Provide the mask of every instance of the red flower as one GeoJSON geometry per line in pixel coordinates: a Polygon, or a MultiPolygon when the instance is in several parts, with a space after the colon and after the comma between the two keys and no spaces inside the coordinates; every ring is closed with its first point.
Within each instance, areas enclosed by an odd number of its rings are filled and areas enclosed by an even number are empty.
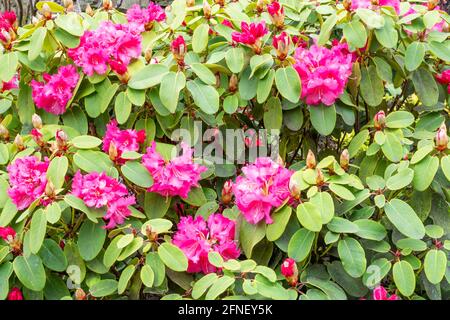
{"type": "Polygon", "coordinates": [[[23,297],[22,293],[19,288],[15,287],[13,287],[9,293],[7,299],[8,300],[24,300],[23,297]]]}
{"type": "Polygon", "coordinates": [[[267,29],[264,21],[257,23],[251,23],[250,25],[245,22],[241,22],[241,32],[232,32],[232,40],[239,43],[245,44],[253,48],[253,49],[258,55],[261,51],[261,38],[268,33],[268,29],[267,29]]]}

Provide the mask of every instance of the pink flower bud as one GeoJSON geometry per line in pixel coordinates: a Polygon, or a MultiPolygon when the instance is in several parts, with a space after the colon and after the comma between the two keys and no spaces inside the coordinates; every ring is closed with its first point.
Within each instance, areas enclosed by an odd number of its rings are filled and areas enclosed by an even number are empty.
{"type": "Polygon", "coordinates": [[[43,136],[40,130],[35,128],[34,127],[31,131],[31,135],[33,140],[35,141],[38,146],[42,147],[44,145],[43,136]]]}
{"type": "Polygon", "coordinates": [[[68,137],[67,135],[64,131],[59,129],[60,130],[57,130],[55,135],[57,147],[61,150],[66,148],[67,144],[68,137]]]}
{"type": "Polygon", "coordinates": [[[32,119],[32,123],[34,128],[38,129],[42,129],[42,120],[40,116],[36,114],[33,114],[32,119]]]}
{"type": "Polygon", "coordinates": [[[272,2],[272,3],[267,6],[267,10],[271,18],[272,22],[276,27],[281,28],[284,24],[284,20],[285,16],[284,13],[284,9],[280,4],[279,2],[275,1],[272,2]]]}
{"type": "Polygon", "coordinates": [[[87,296],[83,289],[79,288],[75,291],[75,300],[86,300],[87,296]]]}
{"type": "Polygon", "coordinates": [[[203,5],[203,12],[206,19],[212,18],[211,17],[211,7],[207,0],[204,0],[203,5]]]}
{"type": "Polygon", "coordinates": [[[222,190],[222,201],[224,204],[228,204],[231,202],[232,196],[232,190],[233,184],[232,180],[227,180],[224,184],[222,190]]]}
{"type": "Polygon", "coordinates": [[[375,129],[380,130],[381,130],[384,128],[386,119],[385,114],[385,112],[381,110],[375,115],[374,120],[374,125],[375,129]]]}
{"type": "Polygon", "coordinates": [[[317,168],[316,183],[319,186],[323,185],[324,181],[324,177],[322,172],[321,169],[317,168]]]}
{"type": "Polygon", "coordinates": [[[273,41],[272,43],[275,49],[276,49],[277,55],[280,60],[284,60],[288,55],[290,50],[291,40],[289,36],[286,32],[282,32],[280,35],[276,36],[273,37],[273,41]]]}
{"type": "Polygon", "coordinates": [[[445,123],[443,123],[437,131],[435,137],[435,143],[436,147],[439,151],[443,151],[447,149],[448,141],[447,129],[445,123]]]}
{"type": "Polygon", "coordinates": [[[13,287],[9,293],[7,299],[8,300],[24,300],[23,297],[22,293],[19,288],[15,287],[13,287]]]}
{"type": "Polygon", "coordinates": [[[12,241],[15,238],[16,234],[16,233],[14,229],[10,227],[0,227],[0,238],[8,242],[12,241]]]}
{"type": "Polygon", "coordinates": [[[23,139],[20,134],[17,134],[14,140],[14,144],[20,152],[21,151],[25,149],[25,148],[23,139]]]}
{"type": "Polygon", "coordinates": [[[176,39],[172,41],[171,46],[171,51],[175,58],[178,62],[178,64],[184,64],[184,57],[187,51],[187,49],[186,44],[184,39],[181,35],[176,38],[176,39]]]}
{"type": "Polygon", "coordinates": [[[316,159],[314,153],[310,150],[308,150],[308,153],[306,159],[306,166],[311,169],[315,168],[316,166],[316,159]]]}
{"type": "Polygon", "coordinates": [[[234,74],[232,74],[229,81],[229,91],[233,93],[237,90],[238,86],[238,79],[236,75],[234,74]]]}
{"type": "Polygon", "coordinates": [[[111,0],[103,0],[103,9],[107,11],[113,9],[113,4],[111,0]]]}
{"type": "Polygon", "coordinates": [[[8,130],[4,125],[0,124],[0,137],[4,139],[5,140],[9,140],[9,132],[8,130]]]}
{"type": "Polygon", "coordinates": [[[381,286],[377,286],[373,291],[373,300],[399,300],[398,296],[394,294],[388,297],[388,296],[387,292],[385,288],[381,286]]]}
{"type": "Polygon", "coordinates": [[[291,258],[286,258],[288,259],[285,259],[281,266],[281,272],[291,286],[295,286],[297,284],[298,280],[298,269],[295,260],[291,258]]]}
{"type": "Polygon", "coordinates": [[[349,154],[348,149],[344,149],[341,154],[340,157],[340,165],[344,170],[348,170],[350,158],[349,154]]]}

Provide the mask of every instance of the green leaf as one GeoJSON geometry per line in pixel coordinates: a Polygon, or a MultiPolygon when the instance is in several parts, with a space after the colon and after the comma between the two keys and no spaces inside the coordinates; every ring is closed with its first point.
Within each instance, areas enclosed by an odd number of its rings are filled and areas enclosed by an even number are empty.
{"type": "Polygon", "coordinates": [[[353,222],[341,217],[335,217],[327,224],[327,228],[331,231],[335,233],[355,233],[359,231],[359,229],[357,225],[353,222]]]}
{"type": "Polygon", "coordinates": [[[291,102],[296,103],[299,101],[301,93],[301,83],[300,78],[296,70],[292,67],[288,67],[284,68],[279,68],[275,73],[275,83],[278,90],[283,97],[291,102]]]}
{"type": "Polygon", "coordinates": [[[83,136],[78,136],[73,139],[71,141],[74,147],[81,149],[92,149],[98,147],[102,142],[102,140],[96,137],[88,135],[81,135],[83,136]]]}
{"type": "Polygon", "coordinates": [[[405,68],[409,71],[413,71],[417,69],[421,64],[424,60],[425,52],[425,46],[422,42],[416,41],[408,45],[406,49],[405,56],[405,68]]]}
{"type": "Polygon", "coordinates": [[[286,206],[272,214],[273,223],[267,225],[266,232],[266,236],[268,240],[272,242],[280,238],[284,232],[291,216],[292,210],[291,206],[286,206]]]}
{"type": "Polygon", "coordinates": [[[386,118],[386,126],[389,128],[405,128],[409,126],[413,123],[415,119],[413,115],[409,112],[405,111],[397,111],[390,113],[386,118]]]}
{"type": "Polygon", "coordinates": [[[312,248],[313,243],[316,235],[315,233],[304,228],[302,228],[294,234],[289,242],[288,247],[288,256],[298,262],[304,261],[309,254],[312,248]]]}
{"type": "Polygon", "coordinates": [[[260,79],[257,83],[257,102],[262,104],[266,101],[271,92],[273,84],[275,77],[275,70],[271,69],[269,71],[264,78],[260,79]]]}
{"type": "Polygon", "coordinates": [[[93,297],[97,297],[98,298],[103,297],[114,294],[117,291],[118,287],[118,282],[115,280],[111,279],[108,279],[104,280],[100,280],[90,287],[90,292],[93,297]]]}
{"type": "Polygon", "coordinates": [[[119,235],[118,237],[114,238],[108,246],[105,251],[103,258],[103,264],[108,268],[112,266],[116,261],[120,255],[122,250],[117,245],[121,238],[119,235]]]}
{"type": "Polygon", "coordinates": [[[208,35],[210,27],[207,23],[203,23],[196,27],[193,34],[192,39],[192,48],[194,52],[199,53],[203,52],[206,48],[208,44],[208,35]]]}
{"type": "Polygon", "coordinates": [[[350,276],[345,270],[342,265],[341,261],[334,261],[327,265],[327,270],[333,280],[343,288],[346,292],[352,296],[357,297],[361,297],[365,295],[368,290],[363,284],[360,278],[356,279],[350,276]]]}
{"type": "Polygon", "coordinates": [[[48,268],[55,271],[62,272],[66,270],[68,263],[63,251],[57,243],[51,239],[45,239],[41,248],[38,254],[42,260],[43,264],[48,268]]]}
{"type": "Polygon", "coordinates": [[[425,230],[424,226],[422,222],[412,208],[405,202],[399,199],[394,199],[385,204],[384,210],[388,218],[393,225],[403,234],[408,237],[415,239],[422,239],[425,235],[425,230]]]}
{"type": "Polygon", "coordinates": [[[47,28],[43,27],[40,27],[35,30],[30,39],[30,48],[28,52],[28,59],[31,61],[35,60],[40,54],[43,48],[45,37],[46,39],[47,32],[47,28]]]}
{"type": "Polygon", "coordinates": [[[362,238],[376,241],[380,241],[384,239],[386,237],[387,233],[385,227],[380,223],[372,220],[366,219],[360,219],[353,222],[358,228],[359,229],[356,233],[356,235],[362,238]]]}
{"type": "Polygon", "coordinates": [[[199,207],[207,203],[207,200],[202,188],[200,187],[194,187],[196,188],[192,188],[188,194],[188,197],[185,199],[183,199],[185,202],[193,206],[199,207]]]}
{"type": "Polygon", "coordinates": [[[69,12],[69,13],[58,15],[58,17],[54,20],[55,24],[65,31],[74,36],[80,37],[83,35],[84,31],[82,20],[78,14],[74,12],[69,12]]]}
{"type": "Polygon", "coordinates": [[[227,290],[230,286],[234,284],[236,278],[224,275],[213,283],[207,293],[205,299],[208,300],[214,300],[220,295],[227,290]]]}
{"type": "Polygon", "coordinates": [[[326,224],[331,221],[334,216],[334,205],[333,200],[331,196],[328,192],[317,192],[310,200],[311,204],[312,203],[318,208],[321,215],[322,220],[322,224],[326,224]]]}
{"type": "Polygon", "coordinates": [[[239,94],[242,99],[245,100],[250,100],[252,99],[256,96],[258,84],[259,80],[256,78],[250,78],[251,70],[249,65],[247,68],[245,68],[240,77],[239,86],[238,85],[239,90],[239,94]]]}
{"type": "Polygon", "coordinates": [[[398,33],[396,29],[395,23],[392,18],[387,16],[388,15],[378,15],[385,20],[384,26],[380,28],[375,29],[375,35],[378,41],[383,47],[391,49],[396,47],[398,43],[398,33]]]}
{"type": "Polygon", "coordinates": [[[312,106],[309,108],[310,112],[311,123],[316,130],[322,135],[326,136],[331,134],[335,126],[336,122],[336,110],[334,105],[330,106],[322,105],[312,106]]]}
{"type": "Polygon", "coordinates": [[[363,8],[357,8],[356,13],[362,20],[370,29],[378,29],[383,27],[385,23],[384,16],[383,16],[372,10],[363,8]]]}
{"type": "Polygon", "coordinates": [[[216,89],[212,86],[203,84],[198,78],[194,80],[188,81],[186,85],[194,100],[195,104],[199,106],[201,110],[207,114],[212,114],[216,113],[219,109],[219,95],[216,89]]]}
{"type": "Polygon", "coordinates": [[[345,37],[350,45],[356,48],[360,48],[365,46],[367,41],[367,34],[366,30],[364,26],[360,21],[356,20],[352,20],[344,25],[343,30],[344,37],[345,37]]]}
{"type": "Polygon", "coordinates": [[[134,161],[129,161],[120,168],[124,176],[133,183],[139,186],[145,188],[150,188],[153,184],[153,179],[149,172],[140,162],[134,161]]]}
{"type": "Polygon", "coordinates": [[[177,247],[167,242],[162,244],[158,248],[158,254],[161,259],[167,267],[175,271],[180,272],[186,271],[188,267],[188,261],[186,257],[182,251],[177,247]]]}
{"type": "Polygon", "coordinates": [[[368,67],[364,66],[361,69],[361,81],[360,86],[361,94],[365,102],[370,106],[376,106],[380,105],[383,99],[384,95],[384,87],[382,79],[378,75],[376,68],[373,64],[368,67]]]}
{"type": "Polygon", "coordinates": [[[320,33],[317,42],[317,44],[321,46],[325,45],[328,41],[330,37],[332,30],[336,24],[338,20],[338,16],[334,13],[328,17],[322,25],[320,29],[320,33]]]}
{"type": "Polygon", "coordinates": [[[118,294],[123,294],[125,291],[127,287],[129,282],[133,275],[136,269],[137,268],[133,265],[128,265],[122,272],[119,279],[118,284],[118,294]]]}
{"type": "Polygon", "coordinates": [[[432,284],[436,284],[440,283],[444,276],[446,272],[447,264],[447,256],[445,252],[441,250],[433,249],[428,251],[425,257],[424,262],[424,271],[428,279],[432,284]]]}
{"type": "Polygon", "coordinates": [[[158,287],[162,285],[166,278],[166,273],[165,266],[161,259],[160,259],[158,254],[155,252],[151,252],[147,254],[146,259],[146,264],[150,266],[152,269],[154,273],[154,280],[153,285],[154,287],[158,287]]]}
{"type": "Polygon", "coordinates": [[[414,174],[414,170],[413,170],[409,168],[405,168],[403,169],[398,171],[398,173],[392,176],[386,181],[386,185],[388,189],[393,190],[398,190],[402,189],[407,186],[413,181],[414,174]]]}
{"type": "Polygon", "coordinates": [[[159,92],[159,96],[163,104],[171,113],[175,113],[178,104],[180,91],[185,88],[186,84],[186,80],[185,76],[183,72],[168,72],[162,79],[161,84],[159,92]]]}
{"type": "Polygon", "coordinates": [[[150,88],[157,85],[161,82],[163,78],[169,71],[167,66],[160,64],[150,64],[141,69],[136,73],[132,76],[128,84],[130,88],[139,90],[146,89],[150,88]]]}
{"type": "Polygon", "coordinates": [[[431,41],[428,44],[428,49],[436,56],[440,59],[445,61],[448,62],[450,61],[450,53],[449,44],[448,40],[443,42],[431,41]]]}
{"type": "Polygon", "coordinates": [[[39,209],[34,213],[32,218],[29,232],[30,234],[30,249],[33,254],[37,254],[41,247],[45,237],[47,225],[47,219],[43,210],[39,209]]]}
{"type": "Polygon", "coordinates": [[[431,107],[435,105],[438,101],[439,96],[438,87],[434,78],[432,74],[428,70],[422,67],[412,72],[412,81],[417,94],[419,98],[423,105],[431,107]]]}
{"type": "Polygon", "coordinates": [[[160,195],[156,193],[148,192],[145,194],[144,207],[146,216],[151,219],[164,217],[170,206],[171,201],[160,195]]]}
{"type": "Polygon", "coordinates": [[[282,125],[283,119],[283,114],[282,110],[281,101],[276,97],[271,97],[267,102],[264,107],[264,117],[263,115],[265,129],[270,130],[280,130],[282,125]]]}
{"type": "Polygon", "coordinates": [[[101,221],[98,223],[94,223],[90,220],[86,220],[82,225],[80,229],[78,240],[78,245],[81,257],[86,261],[93,260],[100,252],[103,247],[105,240],[106,236],[106,232],[103,221],[101,221]]]}
{"type": "Polygon", "coordinates": [[[322,290],[328,299],[329,300],[346,300],[347,298],[345,292],[335,283],[331,281],[321,279],[312,276],[307,278],[307,283],[322,290]]]}
{"type": "Polygon", "coordinates": [[[433,180],[439,168],[439,157],[427,155],[425,158],[414,166],[414,172],[413,185],[415,190],[420,191],[425,191],[429,187],[433,180]]]}
{"type": "Polygon", "coordinates": [[[146,287],[153,287],[154,283],[155,275],[151,267],[147,264],[145,264],[141,269],[140,276],[143,283],[146,287]]]}
{"type": "Polygon", "coordinates": [[[124,92],[120,92],[117,96],[115,100],[114,109],[114,111],[118,124],[124,124],[128,119],[130,115],[132,107],[132,103],[131,102],[128,98],[126,93],[124,92]]]}
{"type": "Polygon", "coordinates": [[[330,183],[329,185],[329,189],[335,194],[345,200],[349,200],[350,201],[355,200],[355,197],[353,193],[343,186],[335,183],[330,183]]]}
{"type": "Polygon", "coordinates": [[[120,85],[116,83],[112,84],[108,77],[106,79],[95,85],[95,89],[96,89],[95,93],[88,95],[85,99],[85,108],[88,115],[92,118],[96,118],[106,111],[110,103],[114,97],[120,85]]]}
{"type": "Polygon", "coordinates": [[[416,282],[415,275],[413,269],[410,264],[406,261],[399,261],[394,264],[393,269],[393,278],[396,285],[401,294],[405,296],[410,296],[414,293],[416,282]]]}
{"type": "Polygon", "coordinates": [[[443,172],[447,179],[448,180],[450,181],[450,156],[446,155],[441,158],[441,168],[443,172]]]}
{"type": "Polygon", "coordinates": [[[366,261],[364,249],[358,241],[350,237],[346,237],[338,242],[338,253],[341,260],[344,268],[347,273],[352,277],[357,278],[362,276],[366,270],[366,261]]]}
{"type": "Polygon", "coordinates": [[[11,80],[14,76],[16,72],[19,62],[17,55],[15,52],[11,52],[4,54],[0,55],[0,64],[3,68],[0,68],[0,81],[7,82],[11,80]]]}
{"type": "Polygon", "coordinates": [[[205,84],[214,85],[216,84],[216,78],[213,72],[207,67],[203,64],[199,63],[191,63],[190,66],[192,70],[205,84]]]}
{"type": "Polygon", "coordinates": [[[255,77],[259,79],[263,78],[271,68],[274,62],[273,57],[269,54],[263,54],[261,55],[254,55],[250,60],[250,65],[251,71],[250,78],[255,77]]]}
{"type": "Polygon", "coordinates": [[[247,258],[251,258],[253,251],[254,247],[264,238],[265,234],[265,224],[263,221],[257,224],[251,224],[242,218],[239,230],[239,241],[242,248],[247,258]]]}
{"type": "Polygon", "coordinates": [[[391,262],[385,258],[379,258],[374,261],[367,267],[366,271],[363,276],[362,280],[365,285],[370,288],[374,288],[375,286],[379,285],[381,281],[389,272],[391,268],[391,262]]]}
{"type": "Polygon", "coordinates": [[[386,139],[381,148],[386,158],[392,162],[398,162],[402,159],[403,151],[401,141],[398,136],[394,133],[389,131],[385,133],[386,139]]]}
{"type": "Polygon", "coordinates": [[[31,290],[36,291],[40,291],[44,289],[46,281],[46,277],[44,268],[41,259],[37,256],[33,254],[27,257],[23,256],[19,256],[14,259],[13,265],[14,271],[21,283],[26,287],[31,290]]]}
{"type": "Polygon", "coordinates": [[[73,159],[75,164],[81,169],[88,173],[95,172],[104,172],[109,173],[111,168],[115,167],[114,166],[108,155],[102,152],[95,151],[89,150],[80,150],[75,153],[73,159]]]}
{"type": "Polygon", "coordinates": [[[320,231],[322,227],[322,217],[320,212],[317,206],[310,202],[305,202],[298,205],[297,210],[297,217],[302,226],[311,231],[316,232],[320,231]]]}
{"type": "Polygon", "coordinates": [[[232,95],[228,96],[224,99],[223,104],[223,108],[226,113],[231,114],[235,113],[239,106],[239,99],[236,93],[232,95]]]}
{"type": "Polygon", "coordinates": [[[47,179],[51,181],[56,190],[62,188],[63,185],[65,180],[66,175],[68,168],[68,159],[64,156],[56,156],[56,157],[52,159],[49,165],[47,172],[47,179]]]}
{"type": "Polygon", "coordinates": [[[192,289],[192,293],[191,294],[193,299],[198,299],[210,288],[213,283],[215,283],[219,276],[215,273],[209,273],[203,277],[195,283],[192,289]]]}
{"type": "Polygon", "coordinates": [[[242,69],[244,65],[245,61],[244,56],[244,50],[240,47],[234,47],[236,48],[231,48],[226,52],[225,59],[227,65],[231,72],[235,73],[239,73],[242,69]]]}
{"type": "Polygon", "coordinates": [[[366,142],[368,137],[369,137],[369,130],[365,129],[356,134],[350,142],[348,149],[350,157],[351,158],[353,158],[358,152],[365,143],[366,142]]]}

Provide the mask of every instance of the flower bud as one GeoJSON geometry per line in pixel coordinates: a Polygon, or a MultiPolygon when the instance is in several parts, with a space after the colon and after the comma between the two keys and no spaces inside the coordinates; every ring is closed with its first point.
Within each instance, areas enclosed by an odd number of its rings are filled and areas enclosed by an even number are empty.
{"type": "Polygon", "coordinates": [[[87,296],[83,289],[79,288],[78,288],[75,293],[75,300],[86,300],[87,296]]]}
{"type": "Polygon", "coordinates": [[[317,168],[316,181],[316,185],[320,186],[322,185],[324,181],[324,177],[322,172],[321,169],[317,168]]]}
{"type": "Polygon", "coordinates": [[[62,130],[58,129],[60,130],[57,130],[55,135],[56,141],[56,145],[59,150],[61,150],[65,149],[67,145],[68,137],[66,133],[62,130]]]}
{"type": "Polygon", "coordinates": [[[314,153],[310,150],[308,150],[308,153],[306,159],[306,166],[310,169],[314,169],[316,166],[316,159],[314,153]]]}
{"type": "Polygon", "coordinates": [[[21,151],[25,149],[25,148],[23,139],[20,134],[17,134],[14,140],[14,144],[20,152],[21,151]]]}
{"type": "Polygon", "coordinates": [[[109,10],[113,9],[113,4],[111,0],[103,0],[103,8],[105,11],[109,11],[109,10]]]}
{"type": "Polygon", "coordinates": [[[438,5],[439,4],[439,0],[428,0],[427,7],[429,11],[431,11],[435,9],[438,5]]]}
{"type": "Polygon", "coordinates": [[[291,42],[291,40],[289,36],[286,32],[282,32],[279,36],[274,36],[272,42],[273,46],[276,50],[277,54],[279,60],[283,61],[288,56],[290,48],[291,42]]]}
{"type": "Polygon", "coordinates": [[[372,5],[377,6],[379,5],[379,0],[372,0],[370,1],[372,5]]]}
{"type": "Polygon", "coordinates": [[[150,63],[152,58],[153,52],[151,48],[148,48],[145,52],[145,59],[147,63],[150,63]]]}
{"type": "Polygon", "coordinates": [[[46,184],[45,191],[45,195],[49,198],[53,198],[55,195],[55,187],[53,183],[52,183],[49,179],[46,184]]]}
{"type": "Polygon", "coordinates": [[[435,141],[436,149],[440,151],[443,151],[447,149],[448,141],[447,129],[445,123],[442,123],[442,124],[437,131],[435,137],[435,141]]]}
{"type": "Polygon", "coordinates": [[[111,140],[109,147],[108,153],[109,157],[112,161],[115,161],[118,157],[118,150],[114,142],[112,141],[111,140]]]}
{"type": "Polygon", "coordinates": [[[16,236],[16,232],[13,228],[9,227],[0,227],[0,238],[7,242],[11,242],[16,236]]]}
{"type": "Polygon", "coordinates": [[[23,295],[20,289],[16,287],[13,287],[9,293],[7,297],[7,300],[12,301],[24,300],[23,297],[23,295]]]}
{"type": "Polygon", "coordinates": [[[226,6],[225,5],[225,0],[215,0],[215,4],[217,4],[222,7],[226,6]]]}
{"type": "Polygon", "coordinates": [[[352,0],[344,0],[343,3],[344,8],[348,11],[352,10],[351,9],[352,4],[352,0]]]}
{"type": "Polygon", "coordinates": [[[349,154],[348,149],[344,149],[341,154],[340,157],[340,166],[346,171],[348,170],[350,158],[349,154]]]}
{"type": "Polygon", "coordinates": [[[94,11],[90,5],[88,3],[85,10],[85,13],[89,15],[89,16],[93,16],[94,15],[94,11]]]}
{"type": "Polygon", "coordinates": [[[184,57],[187,51],[187,49],[186,44],[184,39],[181,35],[176,38],[176,39],[172,41],[171,46],[171,51],[177,61],[179,65],[184,65],[184,57]]]}
{"type": "Polygon", "coordinates": [[[257,0],[256,9],[257,12],[261,13],[263,11],[264,7],[264,0],[257,0]]]}
{"type": "Polygon", "coordinates": [[[74,10],[74,5],[72,0],[63,0],[63,5],[67,12],[75,11],[74,10]]]}
{"type": "Polygon", "coordinates": [[[2,124],[0,124],[0,137],[5,140],[9,140],[9,136],[10,137],[8,129],[2,124]]]}
{"type": "Polygon", "coordinates": [[[32,119],[32,124],[34,128],[38,129],[42,129],[42,120],[40,116],[36,114],[33,114],[32,119]]]}
{"type": "Polygon", "coordinates": [[[51,9],[47,3],[44,3],[40,12],[42,15],[46,20],[50,20],[52,18],[52,14],[51,9]]]}
{"type": "Polygon", "coordinates": [[[281,4],[277,1],[273,1],[272,3],[267,6],[267,10],[270,16],[272,23],[278,28],[282,28],[284,25],[285,14],[284,13],[284,9],[281,4]]]}
{"type": "Polygon", "coordinates": [[[286,258],[288,259],[285,259],[281,266],[281,272],[291,286],[296,286],[296,285],[298,281],[298,269],[295,260],[291,258],[286,258]]]}
{"type": "Polygon", "coordinates": [[[189,7],[193,7],[195,4],[195,0],[186,0],[186,6],[189,7]]]}
{"type": "Polygon", "coordinates": [[[204,0],[203,5],[203,12],[206,19],[210,19],[211,17],[211,7],[209,3],[207,2],[209,1],[204,0]]]}
{"type": "Polygon", "coordinates": [[[31,131],[31,135],[33,140],[35,141],[37,145],[41,147],[45,145],[44,144],[43,136],[40,130],[35,128],[34,127],[31,131]]]}
{"type": "Polygon", "coordinates": [[[229,91],[233,93],[236,92],[236,91],[238,87],[238,78],[236,74],[232,74],[229,81],[229,91]]]}
{"type": "Polygon", "coordinates": [[[385,113],[385,112],[381,110],[375,115],[374,120],[374,126],[376,130],[381,130],[384,128],[386,120],[385,113]]]}
{"type": "Polygon", "coordinates": [[[228,204],[231,202],[232,196],[232,188],[233,184],[232,180],[227,180],[224,184],[222,190],[222,202],[227,205],[228,204]]]}
{"type": "Polygon", "coordinates": [[[300,186],[299,179],[303,179],[296,173],[295,173],[290,177],[289,184],[289,190],[291,194],[291,195],[295,200],[299,200],[301,195],[301,190],[300,186]]]}

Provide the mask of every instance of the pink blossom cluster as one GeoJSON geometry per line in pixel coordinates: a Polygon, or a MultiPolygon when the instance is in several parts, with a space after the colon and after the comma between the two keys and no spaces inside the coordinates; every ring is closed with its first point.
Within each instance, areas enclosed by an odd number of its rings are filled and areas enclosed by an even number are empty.
{"type": "Polygon", "coordinates": [[[151,1],[147,8],[141,8],[138,4],[134,4],[131,8],[128,9],[127,14],[127,19],[129,23],[133,28],[137,28],[140,32],[149,31],[152,27],[154,22],[161,22],[166,19],[166,15],[162,7],[152,2],[151,1]]]}
{"type": "Polygon", "coordinates": [[[373,300],[400,300],[398,296],[394,294],[388,296],[387,290],[383,287],[381,286],[377,286],[373,291],[373,300]]]}
{"type": "Polygon", "coordinates": [[[134,59],[140,56],[142,49],[142,38],[138,31],[132,25],[124,24],[115,24],[110,21],[106,21],[101,23],[98,29],[91,31],[86,31],[81,38],[79,47],[68,50],[68,55],[72,58],[77,66],[82,67],[84,73],[91,76],[95,73],[102,75],[106,74],[109,66],[115,72],[121,75],[126,74],[129,63],[134,59]]]}
{"type": "MultiPolygon", "coordinates": [[[[360,8],[371,9],[376,8],[376,6],[372,4],[372,0],[352,0],[351,3],[351,10],[355,10],[360,8]]],[[[378,6],[388,6],[393,7],[396,13],[399,14],[400,10],[400,1],[398,0],[379,0],[378,2],[378,6]]]]}
{"type": "Polygon", "coordinates": [[[66,110],[67,104],[73,96],[73,89],[77,86],[79,79],[79,75],[76,69],[73,65],[67,65],[59,68],[57,73],[53,75],[48,74],[44,74],[43,77],[44,82],[39,82],[34,79],[31,83],[33,99],[37,107],[55,115],[63,114],[66,110]]]}
{"type": "Polygon", "coordinates": [[[346,44],[341,44],[330,49],[313,44],[310,48],[298,47],[295,54],[296,63],[294,66],[299,74],[302,84],[302,91],[301,96],[308,105],[317,105],[322,103],[329,106],[333,104],[340,96],[344,90],[348,79],[352,72],[352,68],[354,57],[349,51],[346,44]]]}
{"type": "Polygon", "coordinates": [[[182,217],[178,225],[178,229],[173,238],[173,244],[179,247],[185,254],[189,261],[187,272],[194,273],[199,272],[208,273],[216,271],[216,267],[209,262],[208,257],[208,252],[218,252],[225,261],[238,258],[241,253],[234,240],[235,234],[235,221],[229,219],[220,214],[211,214],[206,222],[202,216],[197,216],[195,219],[191,216],[182,217]]]}
{"type": "Polygon", "coordinates": [[[24,300],[22,293],[20,289],[16,287],[13,287],[9,293],[7,299],[8,300],[24,300]]]}
{"type": "Polygon", "coordinates": [[[111,120],[109,124],[107,124],[107,130],[105,135],[103,139],[103,151],[109,154],[117,163],[122,164],[126,161],[120,157],[124,152],[131,151],[138,151],[140,147],[139,144],[144,142],[146,137],[145,130],[139,130],[139,131],[131,129],[121,130],[119,129],[118,124],[116,120],[111,120]],[[111,153],[115,153],[114,155],[111,153]]]}
{"type": "Polygon", "coordinates": [[[9,241],[12,237],[12,239],[15,238],[16,234],[16,232],[13,228],[9,227],[0,227],[0,238],[4,240],[5,241],[9,241]]]}
{"type": "Polygon", "coordinates": [[[147,148],[147,153],[142,157],[143,164],[153,177],[154,183],[147,191],[159,193],[164,196],[179,196],[186,199],[192,187],[198,186],[198,181],[201,179],[200,174],[208,169],[207,168],[198,164],[194,163],[192,158],[193,150],[186,144],[182,142],[181,147],[183,152],[181,156],[176,157],[167,162],[163,158],[156,150],[156,144],[153,142],[151,147],[147,148]]]}
{"type": "Polygon", "coordinates": [[[250,164],[242,168],[243,176],[238,176],[233,186],[233,190],[236,200],[236,205],[249,223],[256,224],[264,219],[269,224],[273,222],[271,215],[271,209],[279,206],[285,201],[290,198],[289,184],[290,178],[293,172],[267,157],[261,157],[256,159],[255,164],[250,164]]]}
{"type": "Polygon", "coordinates": [[[10,187],[7,192],[12,201],[16,206],[19,211],[26,208],[33,203],[33,202],[44,194],[47,182],[46,174],[49,163],[48,159],[41,161],[34,156],[26,156],[28,157],[19,158],[7,167],[9,178],[10,187]]]}
{"type": "Polygon", "coordinates": [[[107,206],[107,210],[106,214],[103,218],[109,221],[105,228],[108,229],[114,228],[117,224],[122,224],[127,217],[131,215],[131,212],[128,206],[135,204],[135,196],[128,196],[128,190],[124,185],[115,179],[108,176],[103,172],[101,173],[93,172],[83,176],[78,170],[73,179],[72,186],[72,194],[83,200],[88,207],[99,208],[107,206]]]}
{"type": "Polygon", "coordinates": [[[6,11],[4,12],[0,12],[0,41],[4,43],[9,43],[11,40],[11,33],[14,32],[15,26],[17,19],[16,15],[14,12],[10,11],[6,11]]]}
{"type": "Polygon", "coordinates": [[[0,82],[0,93],[2,93],[6,91],[8,91],[19,88],[19,84],[18,75],[15,75],[10,81],[4,82],[0,82]]]}
{"type": "Polygon", "coordinates": [[[255,45],[262,37],[268,33],[268,29],[266,28],[265,21],[262,21],[258,23],[251,23],[249,24],[245,22],[241,22],[241,32],[236,31],[232,33],[232,40],[239,43],[245,44],[251,46],[255,45]]]}
{"type": "Polygon", "coordinates": [[[450,69],[447,69],[440,74],[436,75],[436,78],[438,82],[442,84],[447,86],[447,90],[450,95],[450,69]]]}

